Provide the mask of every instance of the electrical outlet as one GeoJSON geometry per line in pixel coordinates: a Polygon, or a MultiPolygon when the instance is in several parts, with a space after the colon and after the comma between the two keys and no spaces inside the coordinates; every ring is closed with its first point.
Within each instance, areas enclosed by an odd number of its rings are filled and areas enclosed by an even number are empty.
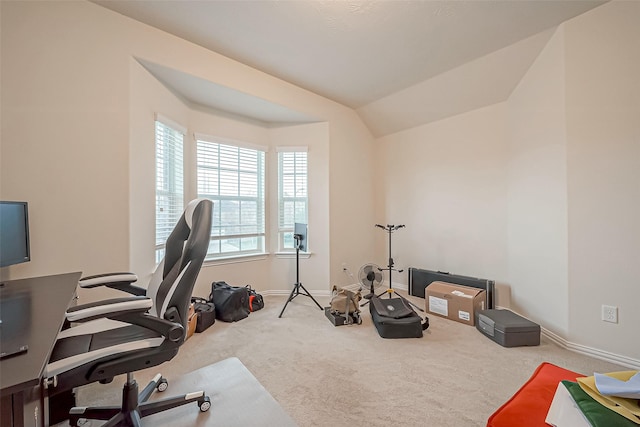
{"type": "Polygon", "coordinates": [[[602,305],[602,320],[606,322],[617,323],[618,323],[618,309],[616,306],[602,305]]]}

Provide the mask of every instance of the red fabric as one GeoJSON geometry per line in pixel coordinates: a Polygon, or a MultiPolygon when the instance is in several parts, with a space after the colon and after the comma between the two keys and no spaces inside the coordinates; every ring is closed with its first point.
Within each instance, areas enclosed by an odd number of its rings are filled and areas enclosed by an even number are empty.
{"type": "Polygon", "coordinates": [[[585,376],[575,372],[561,368],[545,361],[535,371],[531,377],[511,398],[489,417],[486,427],[549,427],[544,421],[554,396],[558,383],[563,380],[577,381],[575,378],[585,376]]]}

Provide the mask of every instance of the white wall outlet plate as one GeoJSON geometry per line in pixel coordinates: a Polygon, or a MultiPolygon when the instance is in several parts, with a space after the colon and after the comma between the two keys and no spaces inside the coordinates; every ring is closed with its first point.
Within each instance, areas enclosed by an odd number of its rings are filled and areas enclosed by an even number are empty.
{"type": "Polygon", "coordinates": [[[602,320],[607,322],[616,323],[618,322],[618,308],[615,306],[606,305],[602,305],[602,320]]]}

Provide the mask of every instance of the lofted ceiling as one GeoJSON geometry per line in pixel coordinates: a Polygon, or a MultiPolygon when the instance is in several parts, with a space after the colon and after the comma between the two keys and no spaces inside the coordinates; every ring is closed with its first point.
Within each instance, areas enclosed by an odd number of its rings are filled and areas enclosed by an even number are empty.
{"type": "MultiPolygon", "coordinates": [[[[554,27],[605,2],[597,0],[450,0],[446,1],[390,0],[331,1],[321,0],[200,1],[182,0],[92,0],[97,4],[202,46],[342,104],[355,109],[376,136],[390,133],[505,99],[544,46],[554,27]],[[494,91],[477,90],[475,95],[468,93],[469,80],[478,85],[493,85],[494,91]],[[422,99],[418,109],[413,103],[422,99]]],[[[162,69],[156,77],[191,101],[221,109],[219,102],[209,101],[202,96],[192,100],[199,84],[211,86],[211,82],[185,82],[185,77],[162,69]],[[190,93],[182,93],[187,86],[190,93]]],[[[242,105],[248,101],[240,99],[233,108],[235,113],[243,113],[242,105]]],[[[249,111],[246,115],[264,121],[270,121],[269,115],[261,116],[249,111]]],[[[210,86],[204,93],[215,93],[210,86]]],[[[293,114],[292,121],[303,120],[293,114]]]]}

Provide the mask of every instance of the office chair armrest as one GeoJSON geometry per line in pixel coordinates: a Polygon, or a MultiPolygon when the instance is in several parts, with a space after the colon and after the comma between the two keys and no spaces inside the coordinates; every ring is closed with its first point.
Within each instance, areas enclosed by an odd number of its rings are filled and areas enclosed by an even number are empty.
{"type": "Polygon", "coordinates": [[[184,338],[185,330],[183,326],[179,323],[156,317],[147,313],[123,313],[109,318],[116,320],[140,326],[156,332],[162,335],[172,342],[179,342],[184,338]]]}
{"type": "Polygon", "coordinates": [[[149,297],[135,296],[134,297],[110,299],[91,303],[83,304],[69,308],[66,313],[67,320],[71,322],[79,322],[88,321],[100,318],[113,318],[122,314],[143,313],[147,312],[153,306],[153,302],[149,297]]]}
{"type": "Polygon", "coordinates": [[[89,276],[81,278],[78,285],[82,288],[93,288],[101,286],[107,286],[107,287],[123,291],[133,295],[142,296],[146,295],[146,289],[131,285],[138,280],[137,274],[126,272],[121,272],[119,273],[111,273],[89,276]]]}

